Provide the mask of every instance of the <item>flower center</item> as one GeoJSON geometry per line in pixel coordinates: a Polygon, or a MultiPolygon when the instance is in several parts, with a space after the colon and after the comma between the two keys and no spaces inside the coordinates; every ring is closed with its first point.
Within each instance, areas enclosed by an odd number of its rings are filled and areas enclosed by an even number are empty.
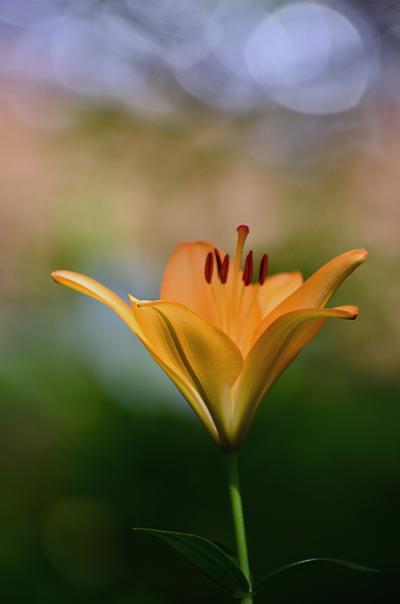
{"type": "MultiPolygon", "coordinates": [[[[245,259],[243,273],[241,269],[242,260],[245,242],[250,231],[248,225],[239,225],[237,229],[238,236],[237,241],[235,259],[232,269],[234,282],[238,278],[242,272],[242,279],[245,286],[249,285],[253,282],[254,268],[253,250],[250,250],[245,259]]],[[[214,253],[210,252],[207,255],[204,268],[204,275],[207,283],[211,284],[214,271],[214,264],[216,264],[216,270],[219,281],[223,284],[227,283],[230,270],[230,257],[227,253],[222,260],[219,250],[215,248],[214,253]]],[[[259,264],[258,283],[262,286],[267,278],[268,268],[268,255],[264,253],[259,264]]]]}
{"type": "Polygon", "coordinates": [[[237,241],[234,261],[230,260],[229,253],[222,257],[219,250],[215,249],[207,254],[204,267],[204,276],[206,281],[210,286],[212,299],[216,309],[218,326],[234,339],[242,348],[250,337],[248,332],[253,328],[252,322],[256,320],[258,309],[258,303],[257,296],[259,289],[267,279],[268,269],[268,254],[263,254],[260,261],[258,273],[258,283],[253,284],[254,270],[254,257],[252,249],[248,252],[243,263],[245,243],[250,231],[248,225],[239,225],[237,229],[237,241]],[[216,278],[212,279],[216,273],[216,278]]]}

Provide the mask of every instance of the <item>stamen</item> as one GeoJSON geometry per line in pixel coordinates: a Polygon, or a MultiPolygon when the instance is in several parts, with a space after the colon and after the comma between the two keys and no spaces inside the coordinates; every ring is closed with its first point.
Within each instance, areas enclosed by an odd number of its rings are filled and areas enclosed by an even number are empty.
{"type": "Polygon", "coordinates": [[[222,263],[221,268],[219,275],[221,283],[224,284],[227,282],[229,270],[229,265],[230,259],[229,254],[226,254],[222,263]]]}
{"type": "Polygon", "coordinates": [[[237,272],[240,268],[243,251],[246,239],[250,231],[249,227],[246,225],[239,225],[237,228],[238,237],[236,250],[235,261],[235,268],[237,272]]]}
{"type": "Polygon", "coordinates": [[[243,279],[245,286],[247,286],[252,282],[254,269],[253,255],[253,251],[250,251],[247,256],[245,261],[245,265],[243,273],[243,279]]]}
{"type": "Polygon", "coordinates": [[[218,275],[220,275],[222,264],[222,260],[219,252],[215,247],[214,251],[217,267],[218,275]]]}
{"type": "Polygon", "coordinates": [[[213,252],[209,252],[206,259],[204,271],[206,281],[210,284],[212,280],[213,271],[214,265],[214,257],[212,253],[213,252]]]}
{"type": "Polygon", "coordinates": [[[263,254],[260,264],[259,273],[259,282],[262,286],[265,281],[267,277],[268,269],[268,264],[269,260],[267,254],[263,254]]]}

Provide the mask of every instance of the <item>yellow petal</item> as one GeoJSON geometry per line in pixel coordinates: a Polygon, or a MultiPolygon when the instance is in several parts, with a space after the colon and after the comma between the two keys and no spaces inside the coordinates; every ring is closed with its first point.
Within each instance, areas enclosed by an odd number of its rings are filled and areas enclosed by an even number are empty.
{"type": "MultiPolygon", "coordinates": [[[[301,274],[298,271],[293,273],[280,273],[269,277],[262,286],[258,283],[244,287],[242,294],[238,322],[239,328],[236,341],[245,359],[259,333],[259,327],[265,317],[280,303],[296,290],[303,282],[301,274]]],[[[232,298],[235,292],[231,292],[232,298]]]]}
{"type": "Polygon", "coordinates": [[[188,373],[176,351],[175,344],[165,331],[164,325],[159,316],[146,313],[140,314],[140,323],[136,320],[134,309],[106,287],[88,276],[73,272],[61,270],[53,272],[52,276],[55,281],[93,298],[111,308],[125,322],[141,341],[155,360],[175,384],[189,402],[197,415],[206,427],[214,439],[219,445],[219,436],[214,422],[204,402],[195,387],[192,378],[188,373]]]}
{"type": "Polygon", "coordinates": [[[133,314],[129,305],[125,302],[117,295],[105,286],[88,276],[78,273],[65,270],[58,270],[51,273],[52,278],[58,283],[66,286],[81,293],[93,298],[111,308],[132,330],[138,336],[140,331],[133,314]]]}
{"type": "Polygon", "coordinates": [[[278,273],[267,278],[263,285],[259,287],[258,296],[262,317],[266,317],[270,313],[282,302],[287,298],[303,284],[303,279],[300,272],[294,272],[290,273],[278,273]]]}
{"type": "MultiPolygon", "coordinates": [[[[204,273],[205,262],[209,252],[214,253],[215,248],[212,244],[202,241],[188,243],[182,243],[176,246],[167,263],[160,287],[160,299],[178,302],[187,306],[214,324],[218,323],[218,317],[212,292],[212,285],[207,283],[204,273]]],[[[214,266],[213,284],[219,280],[214,266]]]]}
{"type": "Polygon", "coordinates": [[[243,359],[237,347],[227,335],[187,307],[178,303],[166,301],[147,302],[141,303],[131,297],[136,318],[153,349],[168,348],[170,355],[174,354],[174,362],[186,370],[194,389],[205,403],[218,430],[220,443],[227,447],[226,434],[231,412],[231,390],[243,367],[243,359]]]}
{"type": "Polygon", "coordinates": [[[366,250],[362,249],[355,249],[340,255],[329,262],[322,267],[304,282],[302,286],[300,287],[273,310],[264,320],[259,327],[257,331],[256,337],[260,336],[278,317],[282,315],[297,309],[317,308],[325,306],[336,290],[344,280],[348,276],[359,266],[366,261],[368,254],[366,250]]]}
{"type": "Polygon", "coordinates": [[[313,339],[328,318],[334,318],[355,319],[359,313],[357,307],[351,306],[343,306],[330,309],[303,309],[290,312],[280,317],[263,333],[254,346],[246,359],[243,371],[233,393],[234,401],[234,409],[229,437],[234,446],[238,446],[243,438],[262,398],[281,374],[302,349],[307,344],[313,339]]]}

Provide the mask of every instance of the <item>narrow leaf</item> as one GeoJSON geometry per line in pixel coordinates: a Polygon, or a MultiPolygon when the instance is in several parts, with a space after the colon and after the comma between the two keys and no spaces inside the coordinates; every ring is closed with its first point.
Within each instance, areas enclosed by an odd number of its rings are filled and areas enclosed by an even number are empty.
{"type": "Polygon", "coordinates": [[[223,550],[213,543],[202,537],[191,534],[144,528],[136,528],[135,531],[153,535],[165,542],[169,545],[205,575],[234,597],[239,598],[250,593],[250,587],[247,579],[232,557],[228,556],[223,550]]]}
{"type": "Polygon", "coordinates": [[[271,571],[256,583],[255,588],[256,591],[272,578],[279,574],[284,573],[300,566],[312,564],[323,564],[344,567],[354,571],[372,573],[380,573],[381,571],[377,569],[361,565],[357,563],[350,561],[333,558],[321,557],[316,557],[289,563],[271,571]]]}

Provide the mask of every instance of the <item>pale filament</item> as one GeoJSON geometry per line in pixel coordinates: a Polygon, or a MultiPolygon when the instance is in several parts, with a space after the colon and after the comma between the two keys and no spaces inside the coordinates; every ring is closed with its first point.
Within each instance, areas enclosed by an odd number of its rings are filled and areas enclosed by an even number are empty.
{"type": "Polygon", "coordinates": [[[258,297],[258,293],[266,278],[267,272],[268,259],[266,255],[262,256],[259,273],[259,283],[252,284],[253,270],[253,255],[252,250],[247,256],[242,270],[242,263],[244,247],[249,231],[248,226],[242,225],[237,228],[238,236],[235,257],[234,261],[230,261],[228,256],[221,258],[217,249],[213,254],[209,252],[206,259],[205,268],[205,278],[210,287],[211,296],[215,308],[217,325],[234,340],[242,352],[246,352],[250,346],[255,327],[251,320],[260,313],[258,297]],[[213,280],[213,272],[218,273],[213,280]]]}

